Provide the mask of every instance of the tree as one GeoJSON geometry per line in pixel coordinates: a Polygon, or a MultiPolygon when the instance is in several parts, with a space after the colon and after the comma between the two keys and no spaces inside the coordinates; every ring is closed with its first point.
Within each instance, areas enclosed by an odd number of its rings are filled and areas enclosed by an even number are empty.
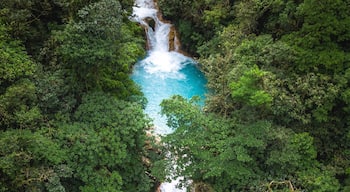
{"type": "Polygon", "coordinates": [[[324,171],[325,167],[316,160],[316,150],[314,146],[313,139],[308,133],[296,133],[290,129],[284,127],[274,126],[271,122],[260,120],[253,122],[240,122],[239,116],[234,118],[224,118],[212,113],[205,113],[201,111],[199,106],[195,105],[193,100],[187,101],[183,98],[179,96],[175,96],[162,102],[162,113],[166,115],[168,119],[168,124],[175,132],[163,138],[171,154],[170,161],[175,159],[176,163],[176,176],[183,176],[196,182],[204,182],[212,186],[215,191],[266,191],[268,184],[273,181],[283,181],[287,180],[292,183],[295,189],[306,190],[335,191],[339,188],[339,184],[333,175],[332,171],[324,171]],[[313,183],[307,181],[317,181],[321,181],[313,183]],[[323,170],[323,174],[319,175],[316,173],[321,173],[323,170]]]}
{"type": "Polygon", "coordinates": [[[71,170],[64,162],[66,158],[66,151],[61,150],[58,144],[53,142],[52,140],[39,132],[33,133],[29,130],[9,130],[0,132],[0,190],[5,191],[65,191],[61,180],[71,176],[71,170]]]}
{"type": "Polygon", "coordinates": [[[109,0],[105,0],[100,2],[92,4],[83,8],[78,12],[79,20],[70,22],[66,27],[64,31],[56,33],[56,37],[61,44],[58,49],[58,51],[63,60],[63,65],[72,79],[71,84],[76,86],[78,97],[79,99],[82,93],[92,90],[102,90],[108,92],[112,92],[120,98],[125,99],[139,92],[128,75],[131,69],[131,64],[135,63],[137,58],[143,51],[139,41],[130,39],[129,33],[135,33],[130,25],[122,22],[122,12],[121,7],[118,1],[109,0]]]}
{"type": "Polygon", "coordinates": [[[161,10],[166,19],[167,19],[173,22],[179,31],[182,44],[182,49],[194,55],[198,56],[197,48],[204,43],[209,39],[215,34],[215,30],[218,30],[229,23],[233,16],[231,9],[232,9],[233,3],[232,1],[223,0],[217,1],[208,0],[204,1],[198,0],[193,1],[185,0],[175,1],[177,0],[159,0],[158,2],[161,10]]]}
{"type": "Polygon", "coordinates": [[[272,101],[273,97],[260,87],[265,85],[259,85],[259,82],[262,82],[262,78],[267,75],[267,72],[265,72],[261,70],[256,66],[255,66],[250,70],[245,72],[240,78],[237,82],[232,82],[230,85],[232,92],[232,97],[238,102],[243,102],[249,105],[254,106],[265,105],[269,105],[272,101]]]}
{"type": "Polygon", "coordinates": [[[58,25],[62,24],[64,19],[63,16],[64,14],[61,7],[59,5],[56,0],[38,0],[16,1],[10,1],[2,0],[0,4],[0,16],[5,24],[9,27],[9,32],[11,36],[22,41],[26,48],[28,54],[32,56],[36,59],[45,41],[49,38],[51,34],[51,30],[57,28],[57,24],[58,25]]]}
{"type": "MultiPolygon", "coordinates": [[[[150,150],[152,136],[146,137],[146,130],[149,126],[149,121],[143,113],[140,102],[144,100],[139,89],[129,77],[131,67],[144,52],[142,37],[135,37],[136,33],[141,35],[142,31],[136,24],[126,20],[125,13],[118,2],[113,0],[105,0],[87,5],[90,1],[70,1],[60,0],[39,2],[35,0],[24,2],[20,1],[6,2],[0,5],[1,15],[9,16],[0,21],[0,176],[0,191],[150,191],[156,181],[151,172],[153,158],[158,158],[157,153],[150,150]],[[26,39],[27,52],[21,42],[14,38],[26,39]],[[40,38],[40,42],[32,43],[35,38],[40,38]],[[39,32],[34,34],[26,34],[32,31],[39,32]],[[68,12],[79,9],[78,13],[68,12]],[[61,24],[68,21],[67,25],[57,26],[61,24]],[[35,61],[28,55],[34,55],[35,61]]],[[[122,0],[125,5],[132,1],[122,0]]]]}
{"type": "Polygon", "coordinates": [[[112,95],[101,93],[90,93],[84,96],[82,103],[77,110],[74,116],[74,122],[70,123],[59,124],[59,129],[57,135],[57,140],[68,153],[68,165],[73,171],[74,178],[66,182],[65,186],[68,190],[72,185],[84,191],[149,191],[152,181],[146,174],[146,167],[142,159],[147,156],[144,146],[146,142],[146,136],[145,129],[149,125],[146,119],[139,104],[117,100],[112,95]]]}
{"type": "Polygon", "coordinates": [[[0,21],[0,120],[0,129],[15,128],[33,128],[35,124],[39,123],[41,118],[41,112],[36,106],[36,101],[37,99],[35,94],[36,88],[32,81],[37,66],[27,54],[20,42],[11,39],[7,31],[7,29],[0,21]]]}

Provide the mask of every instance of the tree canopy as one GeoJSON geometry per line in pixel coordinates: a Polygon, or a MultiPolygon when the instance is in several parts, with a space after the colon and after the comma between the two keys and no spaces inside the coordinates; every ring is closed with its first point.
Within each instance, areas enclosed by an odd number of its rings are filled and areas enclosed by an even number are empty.
{"type": "Polygon", "coordinates": [[[139,88],[129,77],[133,64],[144,54],[144,41],[141,28],[127,19],[127,11],[131,10],[130,1],[103,0],[99,1],[34,1],[9,1],[0,3],[0,191],[146,191],[150,191],[159,183],[151,171],[153,158],[159,158],[153,151],[152,135],[146,136],[146,132],[150,127],[150,122],[143,111],[144,98],[139,88]]]}
{"type": "Polygon", "coordinates": [[[209,92],[204,106],[198,104],[196,98],[187,100],[177,95],[162,101],[162,114],[167,117],[169,126],[174,129],[173,133],[163,137],[159,144],[148,132],[152,124],[143,111],[145,99],[140,89],[130,78],[132,67],[145,53],[145,40],[142,28],[128,19],[134,0],[46,0],[8,1],[2,0],[0,4],[0,191],[154,191],[158,184],[166,179],[166,174],[175,173],[174,177],[181,176],[199,191],[350,191],[350,11],[350,2],[346,0],[157,0],[164,17],[172,22],[179,32],[183,50],[195,57],[208,81],[209,92]],[[177,166],[170,166],[174,161],[177,166]]]}
{"type": "Polygon", "coordinates": [[[350,5],[348,1],[279,0],[193,1],[158,1],[165,16],[173,21],[179,30],[184,49],[198,57],[203,71],[208,79],[209,94],[203,112],[193,104],[176,96],[163,102],[163,112],[168,118],[170,126],[175,128],[175,132],[166,138],[170,151],[179,156],[178,164],[184,165],[179,171],[179,175],[183,174],[189,179],[193,179],[200,189],[219,191],[312,191],[345,191],[349,189],[349,119],[348,100],[350,55],[349,51],[350,33],[350,15],[347,11],[350,5]]]}

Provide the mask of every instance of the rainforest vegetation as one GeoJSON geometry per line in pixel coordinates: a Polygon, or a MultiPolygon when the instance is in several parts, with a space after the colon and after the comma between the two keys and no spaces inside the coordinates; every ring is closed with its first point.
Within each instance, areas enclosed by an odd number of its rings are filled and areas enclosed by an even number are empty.
{"type": "Polygon", "coordinates": [[[209,93],[204,107],[199,106],[196,98],[187,100],[179,96],[174,96],[162,102],[162,112],[175,132],[163,138],[160,146],[154,142],[152,136],[146,134],[152,123],[144,113],[145,100],[140,89],[130,78],[132,67],[145,53],[144,29],[129,20],[133,0],[0,0],[0,191],[70,191],[103,192],[110,191],[151,192],[173,166],[167,166],[170,161],[176,161],[177,174],[192,181],[198,191],[208,192],[249,191],[306,191],[329,192],[350,191],[350,0],[157,0],[164,18],[173,22],[179,33],[183,50],[198,59],[200,67],[208,81],[209,93]]]}
{"type": "Polygon", "coordinates": [[[133,1],[103,0],[99,1],[87,0],[76,1],[66,0],[47,0],[9,1],[1,0],[0,7],[0,157],[0,191],[89,191],[93,192],[130,191],[151,191],[156,182],[150,175],[150,166],[145,159],[151,159],[152,151],[147,150],[151,138],[146,136],[146,130],[149,126],[150,122],[143,112],[143,96],[139,89],[129,77],[131,67],[144,53],[145,44],[141,27],[127,19],[133,1]]]}
{"type": "Polygon", "coordinates": [[[208,80],[208,86],[211,91],[204,110],[200,110],[195,101],[187,101],[177,96],[162,102],[163,112],[168,118],[168,124],[176,130],[166,138],[167,145],[179,165],[178,170],[181,175],[198,183],[198,188],[205,191],[350,191],[350,185],[350,23],[350,0],[212,0],[159,0],[160,7],[165,17],[175,23],[181,36],[183,47],[186,51],[199,58],[202,69],[208,80]]]}

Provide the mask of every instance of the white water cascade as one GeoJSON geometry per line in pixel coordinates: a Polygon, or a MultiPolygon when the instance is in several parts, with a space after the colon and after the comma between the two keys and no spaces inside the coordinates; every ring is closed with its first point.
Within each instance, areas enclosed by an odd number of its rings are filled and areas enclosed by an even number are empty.
{"type": "MultiPolygon", "coordinates": [[[[167,127],[165,118],[159,114],[160,110],[159,104],[163,99],[168,98],[172,95],[177,94],[181,95],[186,98],[190,98],[195,95],[204,95],[205,90],[205,79],[195,66],[195,62],[190,58],[183,55],[177,52],[177,39],[172,30],[172,25],[161,18],[157,6],[153,0],[136,0],[133,9],[133,14],[130,19],[141,24],[145,29],[147,36],[149,50],[146,58],[138,62],[134,69],[132,77],[135,82],[141,85],[142,89],[148,101],[145,111],[153,120],[155,128],[155,134],[165,135],[174,131],[167,127]],[[172,32],[172,37],[168,34],[172,32]]],[[[181,189],[177,188],[180,178],[171,182],[162,183],[159,189],[162,192],[186,192],[185,188],[181,189]]]]}
{"type": "MultiPolygon", "coordinates": [[[[173,73],[174,78],[178,78],[178,71],[184,66],[181,64],[185,62],[191,58],[189,58],[177,52],[176,51],[178,49],[177,42],[173,42],[175,51],[174,51],[170,51],[169,42],[169,35],[172,25],[163,21],[159,16],[160,15],[156,6],[153,0],[136,0],[133,9],[133,16],[130,18],[144,26],[146,31],[149,49],[149,54],[147,58],[143,60],[144,61],[147,72],[156,75],[161,75],[163,71],[163,73],[173,73]],[[149,24],[150,22],[154,22],[154,27],[149,24]]],[[[174,41],[177,41],[177,38],[174,38],[174,41]]]]}

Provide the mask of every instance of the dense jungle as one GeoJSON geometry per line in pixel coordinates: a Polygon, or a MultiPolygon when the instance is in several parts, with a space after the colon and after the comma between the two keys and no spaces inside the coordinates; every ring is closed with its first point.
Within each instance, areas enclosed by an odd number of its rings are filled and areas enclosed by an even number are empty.
{"type": "Polygon", "coordinates": [[[165,19],[173,23],[178,32],[182,50],[197,60],[200,69],[206,77],[208,91],[204,106],[199,105],[197,97],[189,100],[175,94],[161,103],[162,114],[167,117],[167,122],[174,132],[158,139],[152,134],[152,121],[143,111],[147,102],[140,88],[130,77],[134,63],[146,55],[146,40],[143,27],[129,20],[134,0],[0,0],[0,191],[87,192],[153,192],[170,172],[176,172],[175,177],[182,176],[184,181],[190,181],[197,192],[266,191],[312,191],[321,192],[350,191],[350,0],[158,0],[157,3],[165,19]],[[170,165],[174,160],[177,166],[170,165]]]}

